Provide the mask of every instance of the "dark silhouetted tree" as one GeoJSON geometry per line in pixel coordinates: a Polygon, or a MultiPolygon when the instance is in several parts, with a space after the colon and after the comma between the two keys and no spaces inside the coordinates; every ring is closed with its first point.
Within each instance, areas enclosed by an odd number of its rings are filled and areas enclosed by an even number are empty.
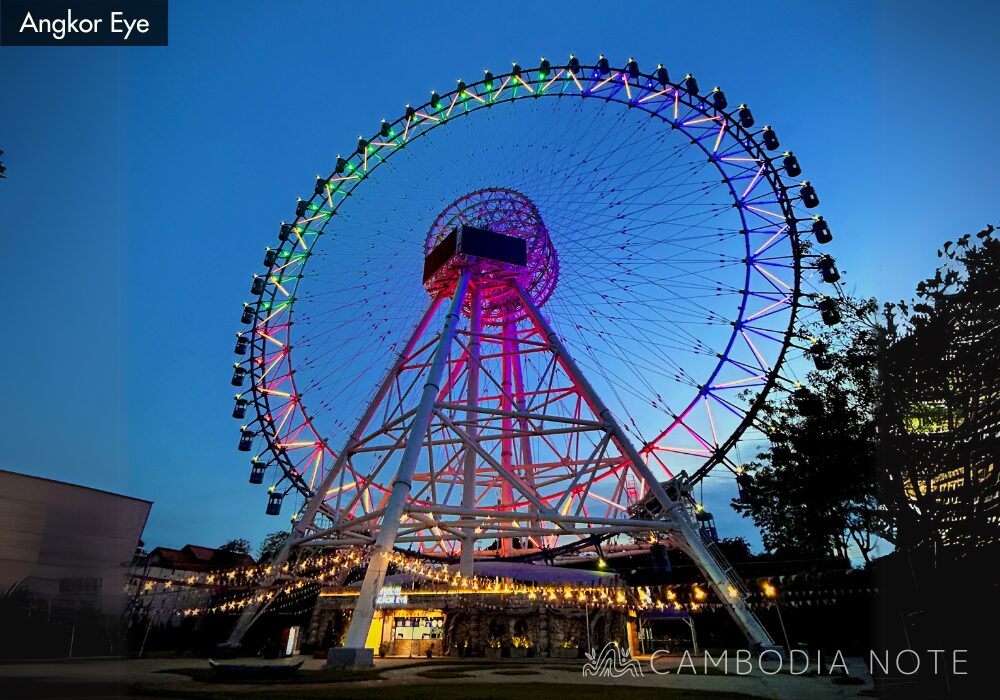
{"type": "Polygon", "coordinates": [[[881,321],[876,300],[849,300],[842,305],[844,322],[825,333],[833,368],[808,372],[806,390],[777,393],[767,401],[759,416],[770,443],[745,469],[753,481],[744,489],[746,495],[732,504],[736,510],[755,521],[767,549],[780,554],[821,557],[833,554],[846,558],[849,546],[854,543],[866,560],[873,547],[873,536],[894,540],[894,528],[878,472],[877,418],[880,402],[878,363],[891,332],[881,321]]]}
{"type": "Polygon", "coordinates": [[[217,549],[222,552],[227,552],[237,554],[249,555],[251,546],[249,541],[243,538],[239,538],[228,541],[217,549]]]}
{"type": "Polygon", "coordinates": [[[749,543],[744,537],[732,537],[730,538],[724,538],[718,541],[717,545],[728,561],[734,564],[740,563],[748,561],[753,557],[749,543]]]}
{"type": "Polygon", "coordinates": [[[1000,454],[1000,239],[992,225],[975,234],[966,234],[954,241],[947,241],[937,255],[944,259],[934,276],[918,284],[915,299],[895,306],[904,337],[889,351],[886,361],[886,468],[895,485],[900,520],[907,547],[933,542],[970,551],[975,547],[1000,542],[1000,471],[996,457],[1000,454]]]}
{"type": "Polygon", "coordinates": [[[289,531],[277,531],[269,534],[261,541],[258,550],[258,562],[270,562],[279,554],[285,543],[289,535],[289,531]]]}

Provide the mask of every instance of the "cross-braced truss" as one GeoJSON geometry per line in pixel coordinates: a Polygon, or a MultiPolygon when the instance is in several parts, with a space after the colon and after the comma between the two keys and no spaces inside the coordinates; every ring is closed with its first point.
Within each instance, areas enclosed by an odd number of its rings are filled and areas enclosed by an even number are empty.
{"type": "MultiPolygon", "coordinates": [[[[609,422],[595,413],[579,384],[566,371],[545,332],[532,318],[494,328],[477,326],[475,315],[464,319],[446,353],[443,385],[436,392],[430,421],[422,439],[405,512],[395,543],[415,547],[424,553],[457,558],[464,547],[479,547],[488,557],[556,548],[574,539],[636,531],[640,524],[629,517],[629,506],[645,496],[645,487],[615,442],[609,422]]],[[[407,351],[399,357],[386,385],[369,407],[370,423],[362,425],[332,472],[314,522],[306,524],[306,537],[316,542],[374,540],[435,350],[439,349],[441,334],[418,330],[407,351]]],[[[669,530],[660,522],[641,525],[669,530]]],[[[432,315],[438,303],[433,302],[426,315],[432,315]]]]}
{"type": "MultiPolygon", "coordinates": [[[[392,548],[405,543],[426,553],[453,556],[459,552],[463,574],[474,575],[476,551],[487,556],[510,556],[515,549],[552,549],[562,541],[637,532],[669,532],[698,565],[752,642],[769,646],[771,639],[744,602],[745,591],[724,559],[707,544],[691,522],[680,489],[671,496],[656,479],[530,297],[514,282],[509,282],[521,305],[496,331],[481,324],[485,284],[472,282],[473,267],[463,267],[450,296],[442,330],[426,339],[429,323],[445,295],[437,295],[386,377],[316,495],[308,502],[283,557],[292,546],[374,544],[346,641],[347,648],[364,648],[375,610],[375,599],[389,567],[392,548]],[[659,507],[631,508],[642,495],[635,484],[643,484],[659,507]],[[471,297],[470,314],[463,313],[467,295],[471,297]]],[[[255,616],[247,610],[233,634],[237,640],[255,616]]]]}

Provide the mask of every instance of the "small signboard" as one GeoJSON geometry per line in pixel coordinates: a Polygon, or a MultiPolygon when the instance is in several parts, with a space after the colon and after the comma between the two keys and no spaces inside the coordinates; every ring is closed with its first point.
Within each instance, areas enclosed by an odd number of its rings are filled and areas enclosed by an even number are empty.
{"type": "Polygon", "coordinates": [[[376,607],[387,607],[405,605],[408,603],[408,597],[402,593],[401,586],[383,586],[380,590],[375,602],[376,607]]]}

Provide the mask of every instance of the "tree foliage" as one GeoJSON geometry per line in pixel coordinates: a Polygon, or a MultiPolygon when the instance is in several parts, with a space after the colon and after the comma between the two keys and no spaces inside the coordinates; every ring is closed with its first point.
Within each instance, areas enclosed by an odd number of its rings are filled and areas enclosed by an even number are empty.
{"type": "Polygon", "coordinates": [[[251,544],[246,538],[237,538],[226,542],[218,548],[219,551],[246,555],[250,553],[251,544]]]}
{"type": "Polygon", "coordinates": [[[814,556],[845,554],[852,543],[867,560],[875,535],[896,544],[903,529],[907,544],[934,537],[943,542],[982,541],[982,532],[994,540],[1000,539],[996,524],[1000,519],[1000,471],[995,467],[1000,444],[1000,242],[993,226],[946,243],[937,254],[945,260],[932,277],[916,285],[916,299],[880,306],[874,299],[843,301],[843,323],[827,333],[832,369],[809,372],[805,383],[810,389],[771,396],[759,416],[769,443],[745,468],[751,478],[733,507],[758,525],[767,549],[814,556]]]}
{"type": "Polygon", "coordinates": [[[997,455],[1000,450],[1000,239],[992,225],[975,234],[965,234],[956,241],[947,241],[937,255],[944,260],[933,276],[917,285],[915,299],[890,306],[893,323],[899,324],[902,337],[885,358],[885,469],[896,485],[897,508],[909,547],[931,540],[945,545],[962,544],[967,549],[1000,539],[997,525],[1000,489],[997,455]]]}
{"type": "Polygon", "coordinates": [[[809,371],[805,382],[809,388],[775,395],[765,403],[759,417],[770,443],[744,468],[753,480],[733,507],[747,517],[751,517],[760,529],[765,547],[772,551],[803,556],[847,556],[849,544],[855,544],[866,559],[873,548],[873,535],[892,540],[895,535],[878,476],[877,410],[879,406],[878,359],[886,342],[886,330],[879,322],[877,301],[870,299],[843,303],[843,323],[826,334],[832,369],[809,371]]]}
{"type": "Polygon", "coordinates": [[[284,530],[270,533],[264,537],[258,548],[258,562],[269,562],[274,560],[282,550],[289,536],[289,532],[284,530]]]}
{"type": "Polygon", "coordinates": [[[726,558],[730,563],[737,564],[751,560],[753,557],[750,544],[744,537],[731,537],[720,539],[716,544],[726,558]]]}

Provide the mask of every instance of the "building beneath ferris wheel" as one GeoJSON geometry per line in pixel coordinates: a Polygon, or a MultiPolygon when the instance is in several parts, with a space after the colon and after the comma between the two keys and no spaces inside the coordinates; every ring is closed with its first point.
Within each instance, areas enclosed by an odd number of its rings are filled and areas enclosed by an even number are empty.
{"type": "MultiPolygon", "coordinates": [[[[379,655],[401,657],[456,656],[576,658],[592,648],[600,648],[610,641],[639,652],[639,620],[634,609],[616,605],[582,605],[569,590],[607,590],[610,603],[623,582],[616,573],[500,561],[479,563],[481,578],[527,585],[550,594],[513,595],[486,588],[424,589],[416,578],[402,572],[387,577],[376,601],[376,614],[365,645],[379,655]]],[[[342,639],[361,584],[321,590],[304,640],[318,650],[336,646],[342,639]]]]}
{"type": "MultiPolygon", "coordinates": [[[[681,551],[672,551],[661,541],[634,540],[598,545],[599,554],[565,551],[542,562],[526,553],[521,561],[477,557],[475,579],[455,584],[460,575],[460,565],[442,566],[398,551],[394,568],[379,591],[366,645],[372,652],[391,657],[447,656],[577,658],[612,641],[636,656],[660,648],[699,650],[695,619],[703,612],[708,614],[699,625],[715,645],[742,644],[742,635],[725,614],[714,615],[723,607],[706,584],[696,564],[681,551]],[[443,584],[427,580],[428,571],[433,576],[451,582],[443,584]]],[[[357,570],[344,577],[345,584],[321,588],[302,635],[304,647],[321,653],[342,644],[361,588],[357,570]]]]}

